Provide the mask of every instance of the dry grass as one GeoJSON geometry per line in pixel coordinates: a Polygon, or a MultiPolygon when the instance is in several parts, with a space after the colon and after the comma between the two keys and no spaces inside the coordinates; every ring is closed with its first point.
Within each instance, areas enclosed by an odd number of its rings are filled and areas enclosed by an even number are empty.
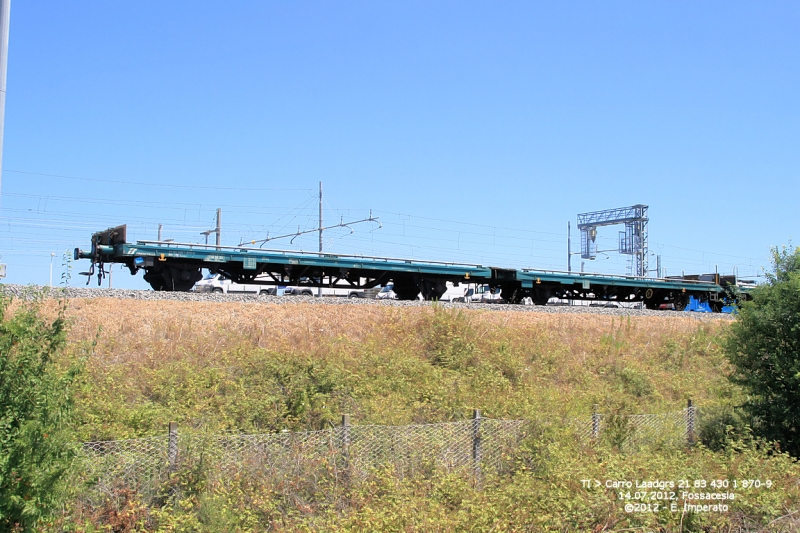
{"type": "MultiPolygon", "coordinates": [[[[100,330],[103,341],[112,340],[125,347],[130,356],[159,352],[166,345],[194,344],[206,356],[242,340],[263,349],[312,352],[321,345],[332,340],[346,340],[351,343],[363,342],[376,334],[383,334],[392,342],[414,342],[413,333],[432,312],[431,308],[412,307],[408,308],[297,304],[288,305],[87,299],[70,302],[69,315],[72,321],[71,336],[72,341],[91,340],[100,330]]],[[[479,338],[498,340],[499,332],[515,334],[507,341],[525,343],[533,339],[539,344],[558,345],[562,351],[582,361],[590,354],[598,352],[597,343],[605,335],[616,335],[624,329],[625,345],[602,350],[611,355],[632,355],[647,353],[662,339],[692,334],[700,328],[713,333],[723,326],[724,322],[699,322],[694,318],[656,317],[614,317],[586,314],[560,314],[465,310],[479,338]]]]}
{"type": "MultiPolygon", "coordinates": [[[[83,440],[135,437],[163,433],[168,420],[177,420],[183,428],[252,432],[324,427],[348,411],[356,424],[397,424],[463,419],[476,407],[492,418],[587,417],[595,403],[605,412],[660,412],[682,408],[690,396],[702,407],[738,403],[741,393],[726,380],[728,365],[716,342],[729,321],[673,317],[616,317],[592,315],[451,310],[440,308],[296,304],[201,303],[96,299],[70,301],[70,357],[88,353],[86,380],[78,396],[83,440]]],[[[284,486],[283,492],[235,479],[200,490],[188,476],[186,496],[179,504],[148,509],[137,502],[142,515],[150,515],[149,530],[258,531],[266,530],[397,531],[507,531],[694,530],[744,530],[751,524],[770,524],[797,507],[797,463],[754,444],[718,453],[702,448],[625,454],[601,444],[591,446],[561,434],[556,426],[541,425],[546,431],[531,437],[520,454],[519,470],[504,478],[487,479],[482,490],[475,490],[469,479],[449,476],[402,480],[389,471],[347,489],[346,499],[334,500],[325,487],[305,500],[284,486]],[[697,515],[690,528],[680,514],[626,514],[612,490],[584,490],[579,479],[701,479],[769,478],[776,483],[771,491],[738,494],[732,513],[697,515]]],[[[84,518],[98,531],[114,525],[100,514],[84,518]]],[[[45,302],[46,312],[55,313],[56,302],[45,302]]]]}
{"type": "Polygon", "coordinates": [[[681,408],[690,396],[702,406],[729,401],[738,394],[725,379],[726,364],[714,341],[727,322],[673,317],[616,317],[586,314],[454,310],[426,307],[393,307],[307,304],[221,303],[88,299],[69,301],[70,341],[75,353],[97,340],[88,361],[89,381],[81,400],[86,416],[86,438],[128,437],[161,431],[166,420],[238,430],[314,427],[337,419],[339,412],[349,412],[361,423],[410,423],[464,418],[473,407],[497,417],[575,416],[588,414],[593,403],[608,411],[647,412],[681,408]],[[249,409],[269,410],[269,415],[255,418],[237,410],[249,409]]]}

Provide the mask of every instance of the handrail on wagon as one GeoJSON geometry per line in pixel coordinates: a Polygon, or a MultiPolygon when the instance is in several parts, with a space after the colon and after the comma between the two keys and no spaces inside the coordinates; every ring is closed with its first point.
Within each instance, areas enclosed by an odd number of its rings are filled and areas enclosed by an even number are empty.
{"type": "Polygon", "coordinates": [[[521,271],[528,273],[540,273],[572,276],[581,277],[597,277],[613,279],[621,279],[651,281],[676,282],[691,284],[703,284],[718,285],[711,281],[695,280],[676,278],[655,278],[639,276],[598,273],[592,272],[574,272],[555,270],[550,270],[527,268],[522,268],[521,271]]]}
{"type": "Polygon", "coordinates": [[[235,252],[259,252],[276,253],[284,255],[307,255],[309,256],[363,259],[377,260],[385,262],[394,261],[410,263],[421,263],[454,266],[464,266],[474,268],[491,268],[484,265],[476,264],[401,258],[370,256],[354,254],[345,254],[326,252],[298,251],[260,248],[254,248],[238,246],[209,245],[196,243],[179,243],[171,241],[162,241],[138,240],[136,244],[151,245],[185,247],[196,249],[210,250],[210,251],[223,249],[235,252]]]}

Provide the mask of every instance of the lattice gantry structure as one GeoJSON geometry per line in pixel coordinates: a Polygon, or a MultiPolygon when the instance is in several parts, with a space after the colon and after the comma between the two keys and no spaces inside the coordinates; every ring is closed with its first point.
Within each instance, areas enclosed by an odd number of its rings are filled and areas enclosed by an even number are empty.
{"type": "Polygon", "coordinates": [[[581,233],[581,258],[586,259],[595,259],[598,251],[596,243],[597,227],[624,224],[625,230],[619,232],[619,240],[618,253],[631,256],[634,276],[645,277],[648,271],[647,257],[648,245],[647,229],[648,219],[648,206],[638,204],[633,206],[586,213],[578,214],[578,228],[581,233]]]}

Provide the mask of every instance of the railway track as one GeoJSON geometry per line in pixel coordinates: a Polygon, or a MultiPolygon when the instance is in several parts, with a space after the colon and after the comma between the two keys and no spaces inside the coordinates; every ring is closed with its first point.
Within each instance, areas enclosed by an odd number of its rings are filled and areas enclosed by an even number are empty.
{"type": "Polygon", "coordinates": [[[311,305],[348,305],[394,307],[429,307],[435,305],[450,308],[492,311],[503,311],[545,313],[571,313],[616,316],[649,316],[667,318],[689,318],[699,320],[732,320],[731,314],[685,312],[641,309],[633,307],[595,307],[584,305],[558,305],[536,306],[476,303],[457,303],[403,300],[354,299],[331,297],[320,298],[304,296],[260,296],[252,294],[227,294],[96,288],[54,288],[34,286],[2,285],[2,293],[17,298],[36,298],[40,297],[76,299],[99,298],[127,299],[153,301],[210,302],[225,303],[290,305],[302,304],[311,305]]]}

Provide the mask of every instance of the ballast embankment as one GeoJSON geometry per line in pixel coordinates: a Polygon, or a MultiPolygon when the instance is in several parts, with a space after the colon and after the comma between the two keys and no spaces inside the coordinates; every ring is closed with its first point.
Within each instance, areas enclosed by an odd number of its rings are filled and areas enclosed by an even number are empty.
{"type": "Polygon", "coordinates": [[[382,299],[343,298],[337,297],[280,296],[246,294],[228,294],[120,289],[65,287],[50,288],[45,286],[1,285],[2,293],[17,298],[37,298],[41,297],[77,299],[105,298],[156,301],[207,302],[288,305],[301,303],[319,305],[350,305],[396,307],[427,307],[438,305],[446,308],[543,313],[571,313],[614,316],[646,316],[670,318],[690,318],[698,320],[729,320],[733,317],[728,314],[686,312],[640,309],[633,307],[596,307],[588,305],[562,305],[532,306],[491,303],[457,303],[414,300],[409,301],[382,299]]]}

